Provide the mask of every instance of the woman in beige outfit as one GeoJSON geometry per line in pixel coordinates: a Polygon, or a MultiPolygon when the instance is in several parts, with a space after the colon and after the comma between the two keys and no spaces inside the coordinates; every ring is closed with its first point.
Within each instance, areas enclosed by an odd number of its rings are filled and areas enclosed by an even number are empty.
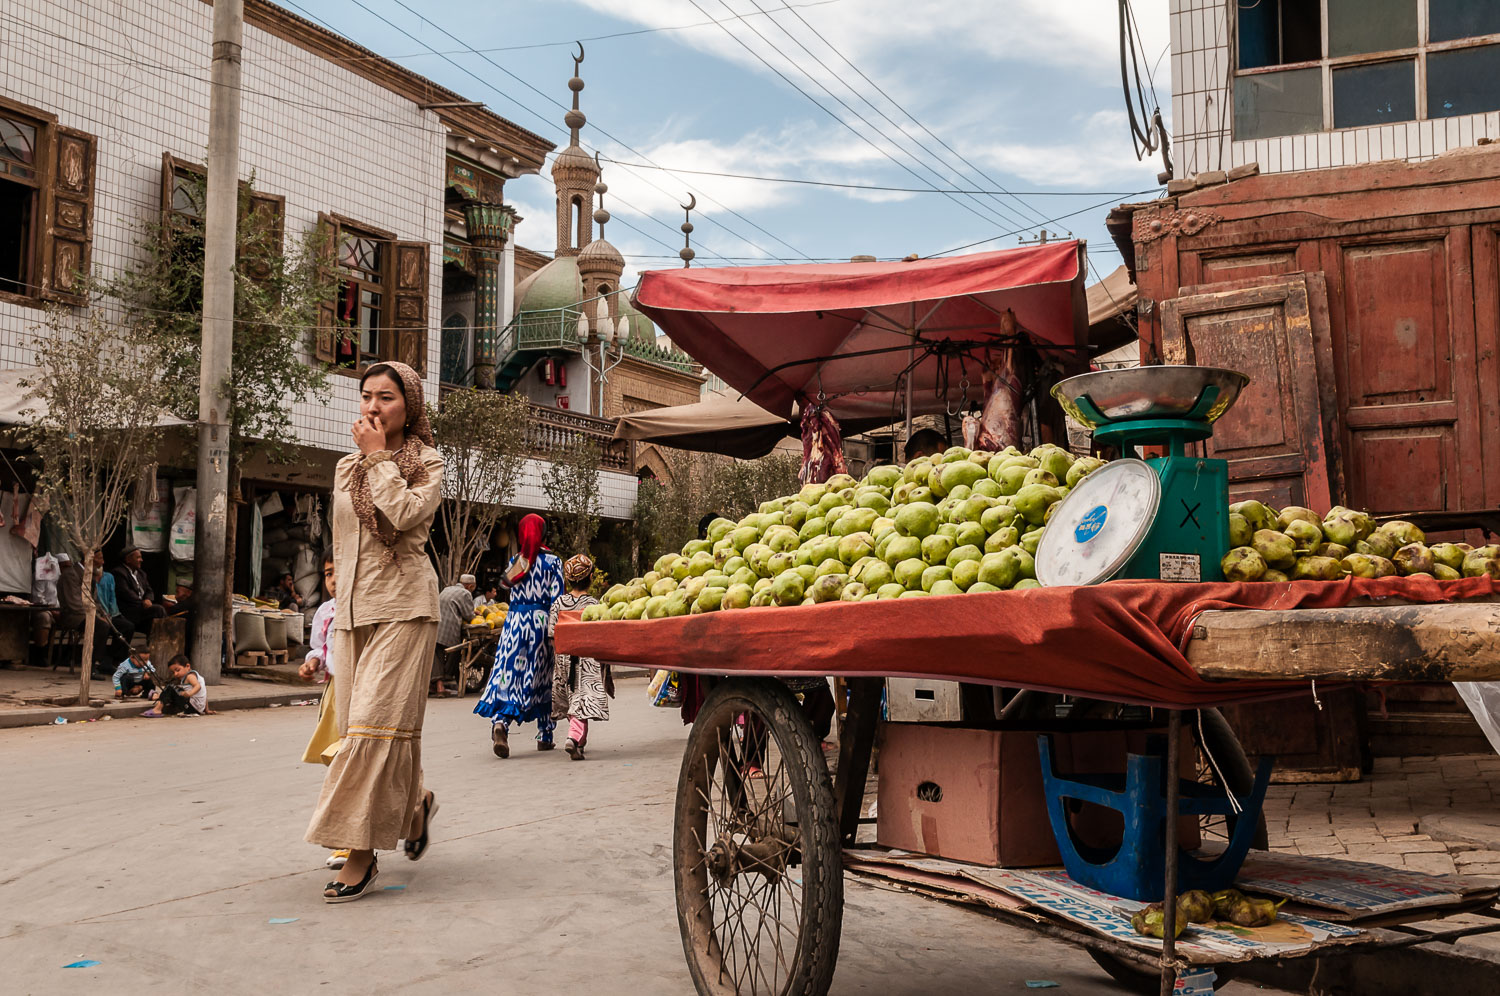
{"type": "Polygon", "coordinates": [[[426,549],[430,525],[441,499],[442,465],[425,412],[422,383],[415,371],[400,362],[372,365],[361,380],[361,416],[351,428],[358,451],[341,459],[336,469],[332,508],[333,554],[340,589],[330,635],[340,672],[335,687],[340,739],[305,839],[330,849],[350,849],[348,861],[323,893],[326,902],[348,902],[365,896],[377,878],[376,849],[392,849],[404,838],[406,855],[414,861],[425,853],[436,798],[422,787],[420,740],[438,619],[438,585],[426,549]]]}

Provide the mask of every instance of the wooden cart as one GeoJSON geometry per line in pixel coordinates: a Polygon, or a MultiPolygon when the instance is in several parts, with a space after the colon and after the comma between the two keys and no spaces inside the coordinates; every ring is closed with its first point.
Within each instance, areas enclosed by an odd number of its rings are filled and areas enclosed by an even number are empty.
{"type": "MultiPolygon", "coordinates": [[[[700,994],[823,994],[834,974],[840,938],[846,848],[854,847],[861,817],[880,709],[882,678],[850,675],[848,717],[842,730],[835,778],[831,777],[817,738],[789,689],[760,669],[727,674],[721,663],[689,737],[677,790],[674,835],[674,873],[681,935],[691,975],[700,994]]],[[[1309,678],[1318,682],[1500,679],[1500,604],[1470,602],[1438,605],[1353,605],[1341,608],[1204,612],[1195,621],[1185,655],[1202,677],[1239,680],[1309,678]]],[[[1108,973],[1131,990],[1170,993],[1178,973],[1188,966],[1171,937],[1146,949],[1034,911],[1007,917],[1002,909],[996,916],[1084,947],[1108,973]]],[[[1218,761],[1201,767],[1203,778],[1243,792],[1251,780],[1250,766],[1217,710],[1188,711],[1190,738],[1181,736],[1185,710],[1164,707],[1151,719],[1168,727],[1166,770],[1178,772],[1180,743],[1218,761]]],[[[1383,931],[1358,940],[1361,950],[1423,943],[1500,929],[1498,919],[1482,926],[1402,937],[1383,931]]],[[[1166,910],[1175,910],[1177,862],[1166,861],[1166,910]]],[[[1178,853],[1177,820],[1167,820],[1164,845],[1169,859],[1178,853]]],[[[1167,780],[1167,811],[1176,811],[1178,779],[1167,780]]],[[[1493,890],[1464,909],[1493,911],[1493,890]]],[[[1433,910],[1409,910],[1406,920],[1432,920],[1433,910]]],[[[1262,823],[1257,846],[1266,846],[1262,823]]]]}

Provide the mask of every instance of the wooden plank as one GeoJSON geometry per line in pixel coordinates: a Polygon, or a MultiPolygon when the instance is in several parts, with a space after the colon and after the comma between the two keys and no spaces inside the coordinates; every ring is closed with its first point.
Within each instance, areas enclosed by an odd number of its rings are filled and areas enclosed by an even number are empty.
{"type": "Polygon", "coordinates": [[[1303,678],[1349,680],[1442,681],[1500,680],[1500,605],[1489,601],[1432,605],[1390,605],[1280,610],[1207,611],[1196,619],[1185,656],[1201,677],[1213,680],[1278,680],[1303,678]]]}

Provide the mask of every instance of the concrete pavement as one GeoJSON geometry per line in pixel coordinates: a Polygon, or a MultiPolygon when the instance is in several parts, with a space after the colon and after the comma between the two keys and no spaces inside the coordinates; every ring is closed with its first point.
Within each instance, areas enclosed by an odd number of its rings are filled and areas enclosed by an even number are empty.
{"type": "MultiPolygon", "coordinates": [[[[391,853],[381,860],[382,893],[343,907],[321,903],[324,852],[301,841],[323,770],[298,761],[315,716],[310,709],[257,710],[193,719],[138,720],[0,731],[8,803],[0,815],[8,858],[0,872],[0,988],[13,993],[449,993],[628,992],[639,995],[691,993],[678,936],[670,874],[672,799],[685,732],[674,713],[645,705],[643,680],[622,680],[612,722],[595,726],[587,763],[532,751],[526,735],[513,736],[514,757],[502,763],[489,752],[486,723],[469,714],[474,700],[430,700],[423,748],[428,779],[441,801],[431,853],[418,865],[391,853]],[[92,968],[62,968],[83,958],[101,963],[92,968]]],[[[835,994],[1005,993],[1025,990],[1025,980],[1053,980],[1065,994],[1116,992],[1082,951],[971,913],[850,878],[835,994]]],[[[1225,992],[1244,994],[1257,987],[1233,983],[1225,992]]]]}

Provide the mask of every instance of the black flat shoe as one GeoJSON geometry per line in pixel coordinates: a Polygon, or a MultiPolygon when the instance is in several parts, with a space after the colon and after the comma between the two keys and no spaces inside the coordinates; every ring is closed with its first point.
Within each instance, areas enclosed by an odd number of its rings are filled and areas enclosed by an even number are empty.
{"type": "Polygon", "coordinates": [[[550,751],[554,749],[555,745],[553,741],[537,741],[537,751],[550,751]]]}
{"type": "Polygon", "coordinates": [[[375,882],[378,878],[378,861],[373,858],[361,882],[350,886],[332,880],[325,888],[323,897],[325,902],[330,904],[351,902],[362,898],[371,891],[375,882]]]}
{"type": "Polygon", "coordinates": [[[508,734],[503,726],[496,725],[492,729],[492,748],[496,757],[504,759],[509,757],[510,751],[508,744],[508,734]]]}
{"type": "Polygon", "coordinates": [[[417,839],[404,841],[404,852],[409,860],[416,861],[423,857],[429,845],[429,836],[431,820],[438,810],[438,804],[433,793],[428,792],[423,800],[424,820],[423,831],[417,839]]]}

